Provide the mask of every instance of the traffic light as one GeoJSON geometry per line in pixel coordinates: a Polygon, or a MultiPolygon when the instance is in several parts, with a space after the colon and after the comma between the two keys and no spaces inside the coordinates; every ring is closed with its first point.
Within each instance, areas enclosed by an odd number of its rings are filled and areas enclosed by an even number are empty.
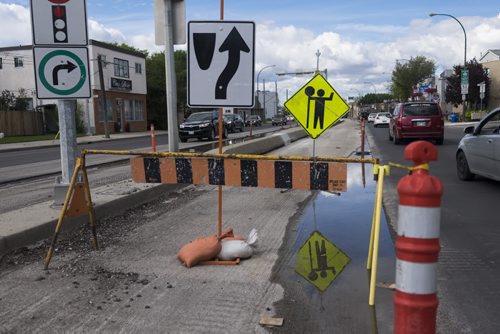
{"type": "Polygon", "coordinates": [[[67,43],[68,41],[67,31],[66,10],[66,6],[55,5],[57,6],[52,6],[52,15],[53,29],[54,43],[67,43]]]}

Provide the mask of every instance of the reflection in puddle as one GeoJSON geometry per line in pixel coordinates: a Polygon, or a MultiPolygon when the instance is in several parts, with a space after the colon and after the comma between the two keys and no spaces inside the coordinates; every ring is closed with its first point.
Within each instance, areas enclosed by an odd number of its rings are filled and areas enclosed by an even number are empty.
{"type": "MultiPolygon", "coordinates": [[[[376,333],[379,329],[392,328],[392,291],[377,289],[375,299],[377,309],[368,306],[369,288],[369,273],[366,268],[376,184],[373,180],[373,165],[365,164],[366,178],[362,176],[363,169],[360,163],[349,163],[347,175],[347,192],[333,193],[319,191],[314,194],[298,219],[294,232],[288,240],[286,261],[277,274],[279,283],[288,291],[295,291],[294,298],[299,290],[303,305],[307,305],[310,321],[314,321],[318,332],[337,332],[340,327],[346,332],[376,333]],[[324,238],[351,259],[341,273],[336,275],[324,291],[313,284],[313,280],[305,278],[297,272],[297,263],[300,249],[307,249],[308,240],[314,231],[318,231],[324,238]]],[[[380,241],[377,282],[394,282],[394,247],[383,211],[381,219],[380,241]]],[[[314,262],[305,271],[311,270],[319,262],[314,262]]],[[[288,305],[286,300],[277,304],[278,309],[281,305],[288,305]]],[[[285,306],[285,312],[295,312],[285,306]]]]}

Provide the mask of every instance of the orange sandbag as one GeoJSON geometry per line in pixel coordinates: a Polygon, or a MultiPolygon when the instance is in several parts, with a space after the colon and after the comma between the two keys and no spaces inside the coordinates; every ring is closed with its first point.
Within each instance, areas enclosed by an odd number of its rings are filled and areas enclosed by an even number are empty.
{"type": "Polygon", "coordinates": [[[221,243],[215,234],[211,236],[196,239],[185,245],[181,248],[178,254],[178,257],[182,264],[189,268],[201,262],[213,259],[220,253],[221,249],[221,243]]]}

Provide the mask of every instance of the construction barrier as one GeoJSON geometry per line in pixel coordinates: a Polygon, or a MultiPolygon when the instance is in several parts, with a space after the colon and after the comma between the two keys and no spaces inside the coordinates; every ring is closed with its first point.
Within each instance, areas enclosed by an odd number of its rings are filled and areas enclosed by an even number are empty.
{"type": "Polygon", "coordinates": [[[394,333],[435,333],[438,301],[436,290],[437,260],[440,249],[439,237],[440,225],[440,210],[443,187],[441,182],[438,178],[429,175],[427,163],[438,159],[438,152],[435,146],[429,142],[419,141],[408,145],[404,152],[404,159],[413,161],[415,165],[412,174],[401,179],[397,187],[399,195],[399,201],[396,248],[396,289],[394,297],[395,314],[394,319],[394,333]]]}
{"type": "MultiPolygon", "coordinates": [[[[88,213],[89,217],[89,224],[92,230],[94,249],[98,248],[97,235],[91,196],[85,165],[85,159],[87,154],[108,155],[139,156],[131,159],[132,176],[135,182],[212,184],[216,185],[276,188],[332,191],[337,192],[346,191],[347,183],[347,169],[345,163],[349,162],[377,164],[378,159],[366,159],[323,157],[284,156],[235,154],[210,154],[179,152],[115,151],[117,150],[90,150],[84,149],[77,159],[71,180],[51,244],[46,256],[44,269],[48,269],[62,225],[65,217],[88,213]],[[83,184],[76,183],[80,171],[83,175],[83,184]],[[83,207],[83,201],[83,196],[87,207],[83,207]]],[[[221,236],[221,217],[219,217],[218,235],[221,236]]],[[[219,191],[219,206],[221,206],[221,195],[219,191]]]]}
{"type": "Polygon", "coordinates": [[[235,186],[291,189],[314,190],[321,190],[339,192],[345,192],[347,187],[347,167],[345,163],[329,162],[287,161],[277,160],[271,161],[251,159],[218,159],[198,157],[190,158],[161,158],[137,157],[131,159],[132,178],[134,182],[143,183],[166,183],[173,184],[177,183],[235,186]]]}

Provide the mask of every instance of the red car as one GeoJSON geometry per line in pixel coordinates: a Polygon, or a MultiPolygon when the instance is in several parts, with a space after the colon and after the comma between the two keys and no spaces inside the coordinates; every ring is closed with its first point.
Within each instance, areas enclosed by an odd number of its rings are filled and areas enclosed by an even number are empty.
{"type": "Polygon", "coordinates": [[[389,140],[394,140],[394,144],[399,145],[404,139],[417,139],[434,140],[438,146],[443,144],[444,136],[444,117],[438,104],[433,102],[407,102],[403,103],[399,103],[395,108],[391,117],[389,127],[389,140]]]}

